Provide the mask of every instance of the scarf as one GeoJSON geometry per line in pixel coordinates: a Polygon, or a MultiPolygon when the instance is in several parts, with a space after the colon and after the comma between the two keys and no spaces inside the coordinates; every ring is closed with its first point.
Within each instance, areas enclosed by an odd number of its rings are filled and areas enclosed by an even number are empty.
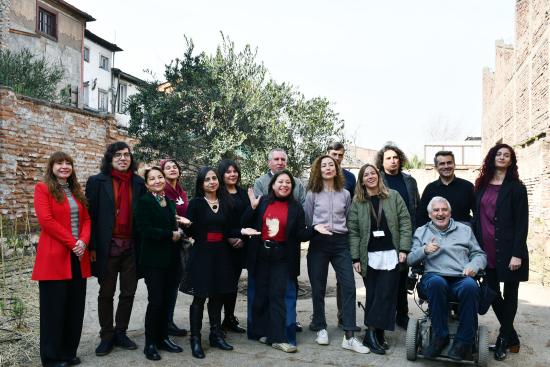
{"type": "Polygon", "coordinates": [[[176,211],[178,215],[185,217],[187,213],[188,199],[187,194],[178,182],[175,189],[167,182],[165,186],[165,193],[167,198],[175,202],[176,206],[176,211]]]}
{"type": "Polygon", "coordinates": [[[131,212],[130,193],[133,174],[130,170],[125,172],[121,172],[113,169],[111,172],[111,176],[119,182],[118,196],[117,220],[121,230],[126,233],[130,227],[131,212]]]}

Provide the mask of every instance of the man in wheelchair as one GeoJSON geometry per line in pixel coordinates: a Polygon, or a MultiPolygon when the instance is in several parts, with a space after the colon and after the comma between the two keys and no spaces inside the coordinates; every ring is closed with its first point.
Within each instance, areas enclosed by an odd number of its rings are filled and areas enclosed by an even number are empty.
{"type": "Polygon", "coordinates": [[[471,352],[475,339],[477,328],[477,316],[479,297],[479,286],[474,278],[476,274],[486,266],[486,255],[480,247],[470,227],[455,221],[451,218],[451,208],[449,203],[444,197],[435,196],[429,203],[427,209],[431,221],[416,230],[413,239],[412,249],[407,258],[408,264],[412,266],[420,263],[424,264],[424,273],[418,286],[428,299],[430,310],[432,326],[432,337],[429,345],[423,353],[425,358],[433,359],[440,355],[449,342],[448,316],[449,300],[452,296],[459,301],[459,324],[456,335],[447,356],[454,360],[462,360],[471,352]]]}

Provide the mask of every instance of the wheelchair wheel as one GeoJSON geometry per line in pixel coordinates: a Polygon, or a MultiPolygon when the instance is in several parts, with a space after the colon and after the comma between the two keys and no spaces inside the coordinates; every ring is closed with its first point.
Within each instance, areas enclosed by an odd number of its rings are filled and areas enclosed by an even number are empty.
{"type": "Polygon", "coordinates": [[[489,358],[488,333],[489,335],[488,330],[486,326],[480,325],[478,331],[478,352],[476,362],[475,360],[477,366],[483,367],[487,366],[489,358]]]}
{"type": "Polygon", "coordinates": [[[406,337],[406,354],[407,360],[411,361],[415,361],[417,359],[418,343],[418,320],[415,318],[410,318],[407,328],[406,337]]]}

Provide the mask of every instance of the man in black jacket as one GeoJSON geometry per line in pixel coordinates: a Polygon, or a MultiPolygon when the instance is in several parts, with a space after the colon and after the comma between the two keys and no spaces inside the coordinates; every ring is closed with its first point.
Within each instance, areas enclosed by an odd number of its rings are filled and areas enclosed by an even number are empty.
{"type": "MultiPolygon", "coordinates": [[[[386,186],[399,192],[405,202],[410,215],[413,233],[417,227],[416,220],[416,215],[419,199],[419,194],[416,180],[409,174],[402,172],[403,167],[407,161],[406,156],[402,150],[395,145],[387,144],[377,153],[376,165],[386,186]]],[[[408,268],[405,266],[400,267],[399,284],[396,314],[396,324],[406,330],[409,321],[408,312],[407,286],[408,268]]]]}
{"type": "Polygon", "coordinates": [[[146,191],[143,179],[135,173],[136,164],[126,142],[116,142],[108,146],[101,163],[101,172],[89,178],[86,185],[86,196],[88,200],[88,207],[92,222],[92,228],[90,244],[92,267],[92,274],[97,277],[100,286],[98,298],[98,313],[101,330],[100,331],[101,342],[96,349],[96,355],[101,356],[107,355],[115,345],[127,349],[137,349],[137,345],[127,337],[126,332],[129,322],[138,280],[136,261],[137,257],[135,245],[138,243],[132,223],[133,206],[146,191]],[[114,327],[113,326],[113,302],[119,273],[120,275],[120,292],[114,327]]]}
{"type": "Polygon", "coordinates": [[[470,226],[475,203],[474,202],[474,196],[473,183],[455,176],[455,160],[453,152],[449,151],[439,151],[435,154],[434,161],[434,165],[439,174],[439,178],[428,184],[424,190],[417,210],[416,219],[416,224],[418,228],[430,221],[426,209],[428,204],[433,197],[440,196],[448,200],[453,209],[452,216],[454,220],[470,226]]]}

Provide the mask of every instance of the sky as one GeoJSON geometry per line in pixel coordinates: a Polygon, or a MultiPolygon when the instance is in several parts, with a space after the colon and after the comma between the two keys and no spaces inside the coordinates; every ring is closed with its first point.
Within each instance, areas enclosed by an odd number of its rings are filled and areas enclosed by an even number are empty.
{"type": "Polygon", "coordinates": [[[235,43],[238,50],[248,44],[258,49],[258,61],[263,62],[273,79],[294,85],[309,98],[320,96],[328,98],[345,123],[345,136],[361,147],[378,149],[387,141],[394,141],[409,154],[421,154],[435,125],[443,123],[456,129],[456,140],[480,135],[482,107],[482,71],[484,67],[495,68],[495,40],[502,39],[507,43],[513,43],[515,36],[515,0],[331,0],[279,0],[275,1],[221,0],[153,0],[114,1],[110,0],[66,0],[98,20],[87,24],[90,31],[122,48],[115,58],[115,67],[146,80],[145,69],[151,69],[161,81],[165,65],[185,51],[185,36],[194,40],[195,50],[213,53],[221,42],[221,31],[235,43]]]}

